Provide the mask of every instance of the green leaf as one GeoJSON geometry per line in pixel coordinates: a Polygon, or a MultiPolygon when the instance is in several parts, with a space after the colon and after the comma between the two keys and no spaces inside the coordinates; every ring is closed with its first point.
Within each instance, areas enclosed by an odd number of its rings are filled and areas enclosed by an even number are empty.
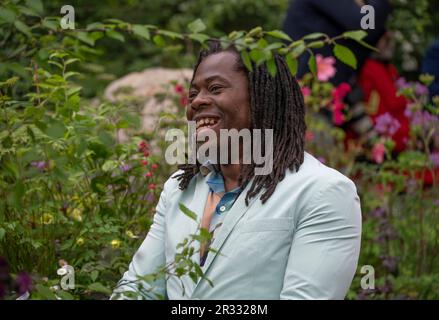
{"type": "Polygon", "coordinates": [[[49,288],[44,286],[40,284],[37,284],[35,287],[37,291],[44,299],[49,300],[56,300],[56,296],[55,295],[49,288]]]}
{"type": "Polygon", "coordinates": [[[276,77],[275,76],[277,72],[277,69],[274,58],[270,58],[267,62],[267,68],[269,73],[272,77],[276,77]]]}
{"type": "Polygon", "coordinates": [[[20,20],[16,20],[14,23],[14,24],[16,28],[27,36],[30,37],[32,37],[31,29],[25,24],[21,21],[20,20]]]}
{"type": "Polygon", "coordinates": [[[153,38],[153,42],[159,47],[164,47],[166,44],[162,36],[160,35],[155,35],[153,38]]]}
{"type": "Polygon", "coordinates": [[[125,40],[124,36],[120,33],[116,31],[112,30],[107,30],[106,33],[107,36],[111,38],[115,39],[119,41],[124,42],[125,40]]]}
{"type": "Polygon", "coordinates": [[[367,36],[367,32],[366,32],[363,30],[358,30],[354,31],[348,31],[343,33],[342,35],[346,38],[352,39],[358,41],[362,40],[367,36]]]}
{"type": "Polygon", "coordinates": [[[103,293],[107,295],[111,295],[112,291],[108,288],[106,287],[102,284],[98,282],[91,284],[87,288],[93,291],[103,293]]]}
{"type": "Polygon", "coordinates": [[[185,38],[180,34],[175,32],[164,30],[158,30],[157,32],[162,35],[166,36],[172,39],[179,39],[183,40],[185,38]]]}
{"type": "Polygon", "coordinates": [[[310,48],[322,48],[324,45],[324,41],[314,41],[312,42],[307,44],[307,47],[310,48]]]}
{"type": "Polygon", "coordinates": [[[28,7],[21,6],[17,6],[17,7],[22,14],[30,16],[40,16],[40,14],[36,11],[35,10],[28,7]]]}
{"type": "Polygon", "coordinates": [[[64,124],[60,121],[53,121],[53,122],[49,124],[45,132],[47,135],[55,139],[62,138],[67,130],[64,124]]]}
{"type": "Polygon", "coordinates": [[[14,23],[14,22],[16,18],[16,14],[11,10],[6,8],[2,8],[0,11],[0,18],[1,18],[5,21],[9,23],[14,23]]]}
{"type": "Polygon", "coordinates": [[[242,50],[244,51],[241,51],[241,57],[243,61],[243,62],[247,69],[251,72],[253,72],[253,68],[251,62],[249,54],[246,50],[242,50]]]}
{"type": "Polygon", "coordinates": [[[4,228],[0,228],[0,242],[4,237],[6,232],[4,228]]]}
{"type": "Polygon", "coordinates": [[[284,32],[280,30],[272,30],[274,31],[270,31],[266,32],[266,34],[279,39],[290,41],[290,42],[293,41],[289,35],[288,35],[284,32]]]}
{"type": "Polygon", "coordinates": [[[31,8],[33,9],[40,14],[44,13],[43,12],[43,4],[41,0],[26,0],[26,5],[31,8]]]}
{"type": "Polygon", "coordinates": [[[297,74],[298,66],[298,62],[296,58],[291,54],[288,54],[286,57],[286,62],[289,69],[292,75],[294,76],[297,74]]]}
{"type": "Polygon", "coordinates": [[[314,76],[317,76],[317,69],[316,60],[314,54],[311,53],[308,62],[308,66],[311,72],[314,76]]]}
{"type": "Polygon", "coordinates": [[[304,40],[313,40],[327,36],[323,33],[317,32],[316,33],[312,33],[307,35],[302,38],[304,40]]]}
{"type": "Polygon", "coordinates": [[[51,30],[56,31],[58,28],[59,23],[57,23],[57,22],[53,20],[49,20],[46,18],[45,18],[42,23],[43,26],[51,30]]]}
{"type": "Polygon", "coordinates": [[[150,40],[150,33],[148,28],[142,25],[139,25],[137,24],[132,26],[132,30],[135,35],[139,36],[148,40],[150,40]]]}
{"type": "Polygon", "coordinates": [[[91,46],[94,46],[95,42],[95,40],[94,39],[90,37],[89,33],[85,32],[77,32],[76,36],[77,38],[78,39],[91,46]]]}
{"type": "Polygon", "coordinates": [[[191,219],[195,221],[197,221],[197,217],[196,213],[195,213],[186,207],[184,204],[180,203],[179,202],[179,207],[182,212],[191,219]]]}
{"type": "Polygon", "coordinates": [[[97,279],[99,275],[99,271],[97,270],[93,270],[90,275],[90,277],[92,281],[96,281],[96,279],[97,279]]]}
{"type": "Polygon", "coordinates": [[[352,67],[352,68],[356,69],[357,65],[357,60],[355,56],[352,51],[348,48],[342,45],[336,44],[333,49],[333,52],[336,57],[341,61],[347,65],[352,67]]]}
{"type": "Polygon", "coordinates": [[[207,41],[210,37],[208,35],[202,34],[190,34],[188,37],[191,39],[195,40],[202,44],[203,43],[207,41]]]}
{"type": "Polygon", "coordinates": [[[57,296],[58,296],[63,300],[75,300],[74,296],[67,292],[68,291],[63,291],[61,290],[57,292],[57,296]]]}
{"type": "Polygon", "coordinates": [[[188,25],[188,29],[193,33],[198,33],[203,31],[207,28],[201,19],[198,19],[192,22],[188,25]]]}

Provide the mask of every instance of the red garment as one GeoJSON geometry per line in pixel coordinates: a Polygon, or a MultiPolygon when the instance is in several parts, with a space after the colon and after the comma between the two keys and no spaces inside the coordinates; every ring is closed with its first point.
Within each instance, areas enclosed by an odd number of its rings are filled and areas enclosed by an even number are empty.
{"type": "Polygon", "coordinates": [[[358,82],[364,93],[365,102],[369,102],[372,92],[375,91],[379,97],[379,102],[378,109],[369,113],[375,125],[375,119],[379,116],[387,112],[393,117],[398,120],[401,126],[392,137],[392,140],[396,143],[394,151],[399,152],[404,150],[409,137],[410,128],[408,118],[404,115],[407,105],[407,100],[402,96],[397,97],[397,88],[395,83],[399,76],[395,67],[389,63],[385,63],[371,59],[367,59],[361,71],[358,80],[358,82]]]}

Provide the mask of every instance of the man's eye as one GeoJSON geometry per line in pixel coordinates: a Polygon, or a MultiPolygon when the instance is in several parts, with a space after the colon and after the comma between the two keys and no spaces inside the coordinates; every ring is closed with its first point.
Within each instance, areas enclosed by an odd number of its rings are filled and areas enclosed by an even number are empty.
{"type": "Polygon", "coordinates": [[[219,93],[222,88],[221,86],[211,86],[209,89],[209,91],[215,93],[219,93]]]}
{"type": "Polygon", "coordinates": [[[195,92],[190,92],[188,97],[191,101],[192,100],[197,96],[197,93],[195,92]]]}

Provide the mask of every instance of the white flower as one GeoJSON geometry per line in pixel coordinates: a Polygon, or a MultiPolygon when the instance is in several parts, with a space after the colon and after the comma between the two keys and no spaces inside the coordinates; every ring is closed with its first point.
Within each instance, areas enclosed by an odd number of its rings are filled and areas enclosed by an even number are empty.
{"type": "Polygon", "coordinates": [[[68,272],[67,270],[64,266],[62,267],[57,270],[57,274],[60,276],[66,275],[68,272]]]}

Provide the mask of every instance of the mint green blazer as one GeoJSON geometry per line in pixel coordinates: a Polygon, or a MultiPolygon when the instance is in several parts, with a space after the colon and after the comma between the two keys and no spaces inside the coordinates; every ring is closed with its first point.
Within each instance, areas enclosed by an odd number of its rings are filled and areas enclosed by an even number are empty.
{"type": "MultiPolygon", "coordinates": [[[[219,254],[210,252],[202,269],[205,274],[213,283],[213,288],[204,278],[194,283],[188,275],[178,279],[173,276],[158,281],[153,285],[142,283],[146,287],[168,299],[343,299],[351,284],[359,258],[361,235],[361,216],[360,201],[354,183],[339,172],[326,166],[306,152],[304,162],[298,172],[288,172],[267,202],[263,205],[258,197],[251,200],[248,207],[244,204],[248,185],[224,217],[223,224],[211,245],[219,254]]],[[[137,279],[137,275],[146,275],[152,273],[165,264],[174,261],[176,246],[191,234],[196,234],[198,224],[179,210],[179,202],[197,214],[199,224],[209,191],[205,176],[199,173],[194,177],[186,190],[180,190],[176,179],[171,178],[165,183],[150,230],[113,294],[135,290],[129,282],[137,279]]],[[[199,263],[199,254],[195,254],[192,259],[199,263]]],[[[198,249],[198,241],[194,246],[198,249]]]]}

